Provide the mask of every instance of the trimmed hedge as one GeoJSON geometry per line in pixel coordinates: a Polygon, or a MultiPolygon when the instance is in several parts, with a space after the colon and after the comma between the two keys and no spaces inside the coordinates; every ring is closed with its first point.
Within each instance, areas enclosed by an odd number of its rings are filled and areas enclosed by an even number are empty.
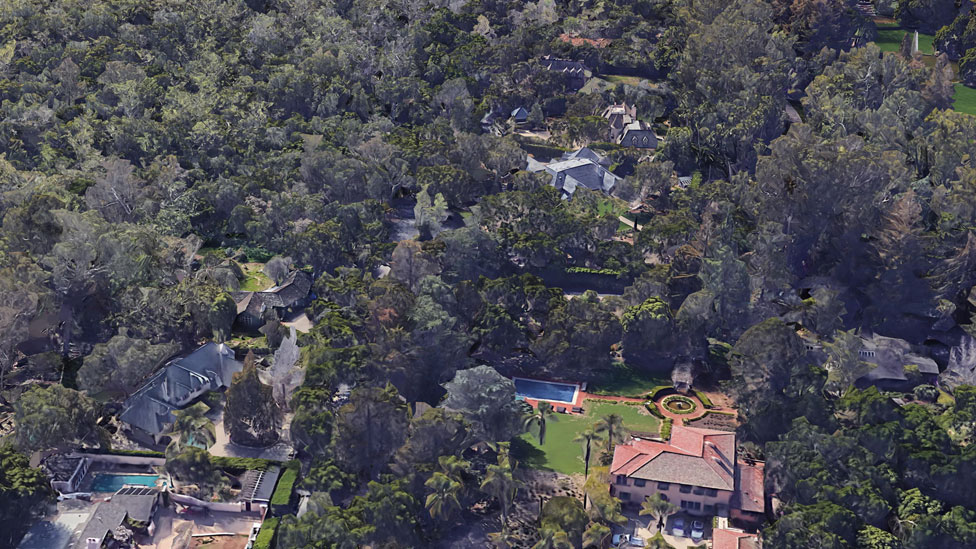
{"type": "Polygon", "coordinates": [[[663,420],[666,419],[665,417],[658,408],[653,402],[651,402],[644,404],[647,411],[659,419],[663,420]]]}
{"type": "Polygon", "coordinates": [[[661,425],[661,436],[663,440],[669,440],[673,424],[673,420],[670,418],[665,418],[661,425]]]}
{"type": "Polygon", "coordinates": [[[674,390],[673,385],[659,385],[652,388],[645,398],[652,400],[656,399],[659,394],[664,391],[669,390],[674,390]]]}
{"type": "Polygon", "coordinates": [[[215,466],[224,469],[244,471],[249,470],[254,470],[265,471],[272,465],[279,465],[280,462],[266,459],[256,458],[230,457],[218,456],[211,456],[211,461],[215,466]]]}
{"type": "Polygon", "coordinates": [[[279,524],[279,518],[273,517],[265,520],[262,524],[252,549],[272,549],[274,545],[277,528],[279,524]]]}
{"type": "Polygon", "coordinates": [[[698,407],[693,400],[682,395],[669,395],[662,400],[661,405],[670,412],[678,415],[690,414],[696,411],[698,407]],[[674,402],[681,402],[690,406],[687,410],[681,410],[667,405],[674,402]]]}
{"type": "Polygon", "coordinates": [[[103,454],[123,456],[144,457],[152,457],[165,458],[165,454],[162,452],[143,450],[133,450],[113,449],[105,450],[93,448],[80,448],[76,451],[83,453],[96,454],[103,454]]]}
{"type": "Polygon", "coordinates": [[[288,463],[277,484],[270,501],[272,507],[286,506],[290,503],[295,483],[297,482],[298,478],[300,463],[298,468],[293,465],[299,462],[294,461],[288,463]]]}
{"type": "Polygon", "coordinates": [[[708,397],[703,393],[699,391],[695,390],[694,393],[696,397],[700,400],[703,406],[707,409],[714,408],[714,405],[708,397]]]}

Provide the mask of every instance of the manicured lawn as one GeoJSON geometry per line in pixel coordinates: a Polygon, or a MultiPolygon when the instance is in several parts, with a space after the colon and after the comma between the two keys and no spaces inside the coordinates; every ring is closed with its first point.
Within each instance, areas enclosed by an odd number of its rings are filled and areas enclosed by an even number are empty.
{"type": "Polygon", "coordinates": [[[245,263],[240,265],[246,277],[239,288],[243,291],[262,291],[270,287],[272,284],[271,280],[262,272],[263,264],[259,263],[245,263]]]}
{"type": "MultiPolygon", "coordinates": [[[[523,464],[535,469],[550,470],[568,474],[583,473],[584,469],[582,444],[573,441],[577,434],[596,423],[601,417],[614,412],[621,416],[625,427],[635,430],[647,432],[657,432],[659,421],[655,416],[641,413],[642,406],[588,400],[584,402],[585,416],[559,414],[554,415],[558,420],[547,422],[547,432],[545,444],[540,447],[535,433],[526,433],[513,443],[513,450],[518,460],[523,464]]],[[[599,453],[599,448],[593,448],[591,452],[591,466],[595,463],[599,453]]]]}
{"type": "MultiPolygon", "coordinates": [[[[911,33],[915,32],[897,29],[885,29],[879,28],[876,44],[885,52],[894,52],[899,51],[903,37],[907,33],[911,33]]],[[[926,55],[934,55],[934,36],[920,33],[919,36],[919,50],[926,55]]]]}
{"type": "Polygon", "coordinates": [[[639,77],[635,76],[619,75],[603,75],[604,79],[614,84],[626,84],[634,86],[638,85],[644,80],[639,77]]]}
{"type": "Polygon", "coordinates": [[[655,375],[639,372],[625,365],[616,365],[611,373],[603,379],[589,383],[587,390],[588,393],[600,395],[632,397],[640,397],[658,385],[671,384],[670,377],[665,374],[655,375]]]}
{"type": "Polygon", "coordinates": [[[976,88],[971,88],[958,83],[954,85],[955,91],[953,108],[958,111],[974,115],[976,115],[976,88]]]}

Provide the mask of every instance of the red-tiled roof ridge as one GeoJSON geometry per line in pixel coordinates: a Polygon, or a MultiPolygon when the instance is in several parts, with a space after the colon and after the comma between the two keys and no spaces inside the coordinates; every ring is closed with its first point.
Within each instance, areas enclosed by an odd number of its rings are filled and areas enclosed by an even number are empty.
{"type": "Polygon", "coordinates": [[[738,476],[738,485],[735,496],[734,506],[746,512],[761,513],[765,512],[764,489],[764,462],[741,460],[737,462],[738,476]]]}
{"type": "Polygon", "coordinates": [[[741,531],[724,529],[715,529],[713,532],[713,538],[712,549],[745,549],[748,547],[757,547],[758,536],[741,531]],[[741,544],[739,543],[746,540],[747,544],[741,544]]]}
{"type": "MultiPolygon", "coordinates": [[[[717,477],[710,486],[725,486],[727,490],[733,490],[735,486],[735,434],[730,432],[674,425],[670,441],[664,442],[635,439],[616,446],[610,473],[617,475],[631,476],[663,454],[680,455],[698,459],[705,465],[705,469],[713,472],[717,477]]],[[[688,484],[700,483],[704,477],[694,478],[688,477],[688,484]]]]}

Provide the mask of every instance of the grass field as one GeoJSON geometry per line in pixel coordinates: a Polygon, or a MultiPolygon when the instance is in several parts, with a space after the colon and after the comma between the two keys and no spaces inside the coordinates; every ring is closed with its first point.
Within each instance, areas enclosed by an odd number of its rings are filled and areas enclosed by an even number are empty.
{"type": "Polygon", "coordinates": [[[259,263],[244,263],[240,265],[246,277],[239,288],[243,291],[262,291],[268,288],[272,285],[271,280],[262,272],[263,264],[259,263]]]}
{"type": "Polygon", "coordinates": [[[976,88],[971,88],[958,83],[954,85],[955,89],[954,98],[954,109],[960,112],[976,115],[976,88]]]}
{"type": "Polygon", "coordinates": [[[640,397],[658,385],[671,384],[670,376],[663,374],[656,376],[637,371],[625,365],[621,364],[615,366],[611,374],[600,380],[588,383],[587,393],[599,395],[607,395],[629,397],[640,397]]]}
{"type": "MultiPolygon", "coordinates": [[[[876,43],[884,52],[895,52],[899,50],[902,41],[905,34],[912,31],[908,31],[900,29],[888,28],[879,27],[876,43]]],[[[926,55],[934,55],[934,36],[920,33],[919,36],[919,50],[926,55]]]]}
{"type": "MultiPolygon", "coordinates": [[[[616,413],[622,417],[624,426],[630,429],[648,432],[656,432],[659,427],[659,419],[646,413],[641,406],[595,401],[584,401],[585,415],[554,414],[556,421],[548,421],[545,444],[540,447],[535,433],[525,433],[513,443],[513,452],[521,463],[534,469],[549,470],[567,474],[583,473],[584,469],[582,444],[573,441],[577,434],[596,423],[601,417],[611,413],[616,413]]],[[[600,451],[594,447],[591,451],[591,466],[595,463],[600,451]]]]}

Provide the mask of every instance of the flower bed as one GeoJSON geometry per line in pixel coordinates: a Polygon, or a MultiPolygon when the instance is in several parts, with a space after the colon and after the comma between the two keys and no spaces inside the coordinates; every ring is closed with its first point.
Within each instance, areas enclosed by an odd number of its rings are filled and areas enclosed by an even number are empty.
{"type": "Polygon", "coordinates": [[[696,403],[691,399],[687,397],[679,395],[671,395],[662,400],[661,405],[668,411],[675,414],[689,414],[695,412],[698,407],[696,403]]]}

